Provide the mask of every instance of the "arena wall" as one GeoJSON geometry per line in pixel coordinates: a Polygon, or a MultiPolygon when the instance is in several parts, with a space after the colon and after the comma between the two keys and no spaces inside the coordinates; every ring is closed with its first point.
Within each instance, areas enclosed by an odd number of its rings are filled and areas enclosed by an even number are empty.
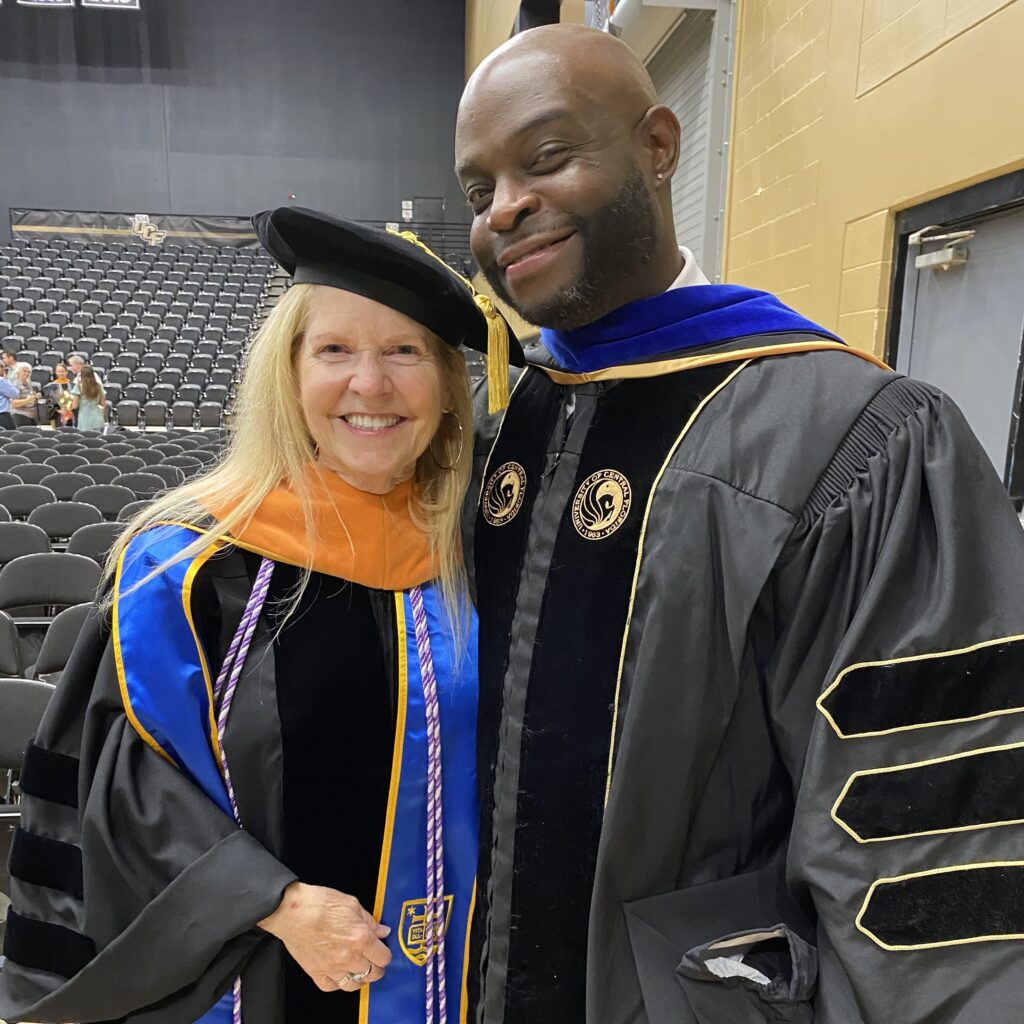
{"type": "Polygon", "coordinates": [[[1020,40],[1024,38],[1024,1],[1010,0],[740,0],[725,267],[727,280],[770,290],[857,345],[882,355],[890,302],[894,212],[1024,165],[1024,92],[1020,88],[1020,40]]]}
{"type": "Polygon", "coordinates": [[[382,0],[356,5],[330,0],[305,0],[301,5],[243,0],[142,0],[141,12],[30,8],[7,2],[0,7],[0,237],[6,239],[8,207],[243,215],[290,200],[364,219],[399,219],[400,201],[426,195],[446,198],[448,218],[465,221],[465,204],[452,173],[453,119],[464,77],[463,0],[382,0]]]}

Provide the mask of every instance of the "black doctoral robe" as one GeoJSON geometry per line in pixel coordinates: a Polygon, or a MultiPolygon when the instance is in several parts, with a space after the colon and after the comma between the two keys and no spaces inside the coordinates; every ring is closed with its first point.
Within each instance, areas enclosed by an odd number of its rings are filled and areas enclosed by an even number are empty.
{"type": "MultiPolygon", "coordinates": [[[[535,365],[521,374],[504,417],[482,418],[465,528],[473,536],[481,647],[479,777],[482,791],[481,854],[471,989],[483,1024],[709,1024],[788,1020],[824,1024],[981,1024],[1018,1020],[1024,983],[1024,682],[1024,534],[994,470],[953,403],[930,386],[887,372],[839,350],[719,362],[635,379],[559,384],[535,365]]],[[[693,357],[808,339],[749,337],[693,357]]]]}

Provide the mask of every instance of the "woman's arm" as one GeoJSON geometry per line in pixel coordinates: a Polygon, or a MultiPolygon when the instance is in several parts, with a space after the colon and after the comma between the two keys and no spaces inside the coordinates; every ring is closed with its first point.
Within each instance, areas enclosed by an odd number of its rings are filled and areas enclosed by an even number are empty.
{"type": "Polygon", "coordinates": [[[366,974],[362,984],[380,979],[392,955],[382,941],[390,932],[390,928],[379,923],[353,896],[320,886],[309,885],[296,881],[287,887],[277,909],[259,923],[259,927],[280,939],[291,955],[323,992],[338,990],[354,991],[361,985],[346,978],[351,974],[366,974]]]}

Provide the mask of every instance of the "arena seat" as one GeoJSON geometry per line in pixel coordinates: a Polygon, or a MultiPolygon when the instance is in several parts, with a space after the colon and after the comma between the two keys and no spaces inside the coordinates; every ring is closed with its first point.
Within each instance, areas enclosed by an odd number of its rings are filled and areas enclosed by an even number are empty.
{"type": "Polygon", "coordinates": [[[129,399],[126,395],[126,398],[120,400],[116,408],[116,421],[118,426],[133,427],[138,426],[139,422],[140,407],[138,401],[134,399],[129,399]]]}
{"type": "Polygon", "coordinates": [[[2,522],[0,526],[0,566],[25,554],[50,552],[51,548],[48,535],[41,527],[25,522],[2,522]]]}
{"type": "MultiPolygon", "coordinates": [[[[104,463],[98,463],[93,465],[89,465],[83,468],[80,475],[88,477],[92,483],[109,483],[116,477],[120,475],[124,471],[117,467],[104,463]]],[[[84,484],[81,486],[88,486],[88,484],[84,484]]]]}
{"type": "Polygon", "coordinates": [[[25,463],[27,464],[11,467],[10,474],[23,483],[34,484],[39,484],[47,477],[53,475],[53,468],[43,463],[25,463]]]}
{"type": "MultiPolygon", "coordinates": [[[[53,491],[59,501],[70,501],[75,493],[83,487],[88,486],[95,482],[92,477],[81,472],[66,472],[64,473],[54,473],[45,477],[39,482],[53,491]]],[[[93,468],[87,464],[85,468],[93,468]]]]}
{"type": "Polygon", "coordinates": [[[100,578],[99,567],[92,560],[80,555],[52,552],[28,554],[14,559],[0,568],[0,609],[9,613],[19,627],[26,623],[37,624],[42,620],[51,620],[58,610],[76,604],[92,601],[100,578]],[[49,613],[42,615],[19,616],[19,610],[41,606],[50,609],[49,613]]]}
{"type": "Polygon", "coordinates": [[[112,485],[130,489],[138,499],[153,497],[166,489],[166,484],[159,476],[145,472],[134,472],[124,474],[113,481],[112,485]]]}
{"type": "Polygon", "coordinates": [[[146,427],[155,427],[166,428],[168,421],[168,406],[167,402],[151,398],[146,403],[144,407],[144,422],[146,427]]]}
{"type": "Polygon", "coordinates": [[[20,484],[0,488],[0,505],[4,506],[14,520],[25,520],[34,509],[43,504],[55,501],[55,495],[49,489],[36,484],[20,484]]]}
{"type": "Polygon", "coordinates": [[[126,446],[131,454],[124,454],[116,455],[108,459],[106,464],[117,469],[122,473],[135,472],[144,470],[146,463],[144,459],[136,453],[139,449],[136,449],[126,446]]]}
{"type": "Polygon", "coordinates": [[[28,524],[41,527],[47,534],[50,540],[51,546],[58,546],[66,542],[79,527],[104,521],[102,514],[96,506],[76,500],[66,500],[40,505],[31,512],[28,518],[28,524]]]}
{"type": "Polygon", "coordinates": [[[107,521],[117,519],[119,513],[124,506],[136,500],[136,494],[128,488],[111,483],[109,484],[96,484],[85,487],[74,495],[74,500],[87,503],[96,507],[107,521]]]}
{"type": "Polygon", "coordinates": [[[165,489],[169,489],[178,486],[184,482],[186,478],[186,474],[180,467],[169,465],[165,463],[148,467],[148,472],[159,477],[164,481],[165,489]]]}
{"type": "Polygon", "coordinates": [[[99,564],[103,564],[109,551],[123,530],[123,524],[117,521],[105,521],[100,523],[90,524],[81,527],[72,534],[66,549],[69,553],[81,554],[91,558],[99,564]]]}
{"type": "Polygon", "coordinates": [[[56,685],[60,681],[60,677],[68,662],[82,628],[94,605],[88,601],[65,609],[55,616],[46,631],[35,664],[25,671],[32,678],[56,685]]]}
{"type": "Polygon", "coordinates": [[[203,400],[199,406],[198,413],[199,425],[203,427],[216,426],[221,424],[223,413],[223,406],[220,402],[207,401],[203,400]]]}
{"type": "Polygon", "coordinates": [[[122,523],[128,522],[132,518],[151,504],[151,500],[136,500],[126,504],[120,511],[116,519],[122,523]]]}
{"type": "MultiPolygon", "coordinates": [[[[78,454],[53,454],[43,461],[45,464],[51,467],[54,472],[74,472],[83,466],[88,464],[88,460],[78,454]]],[[[70,448],[70,445],[64,445],[63,448],[70,448]]]]}

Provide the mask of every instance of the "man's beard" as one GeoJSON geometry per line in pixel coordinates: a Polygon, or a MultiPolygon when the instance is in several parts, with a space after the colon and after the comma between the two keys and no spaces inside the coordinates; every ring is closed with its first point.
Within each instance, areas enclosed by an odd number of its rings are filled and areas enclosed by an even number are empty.
{"type": "Polygon", "coordinates": [[[633,166],[618,191],[607,204],[588,218],[569,217],[565,226],[576,230],[582,246],[582,265],[576,277],[563,292],[533,303],[519,302],[509,294],[501,269],[494,263],[484,269],[484,275],[496,294],[530,323],[557,330],[573,330],[590,323],[630,300],[623,287],[624,282],[643,269],[652,257],[656,232],[655,206],[638,168],[633,166]]]}

